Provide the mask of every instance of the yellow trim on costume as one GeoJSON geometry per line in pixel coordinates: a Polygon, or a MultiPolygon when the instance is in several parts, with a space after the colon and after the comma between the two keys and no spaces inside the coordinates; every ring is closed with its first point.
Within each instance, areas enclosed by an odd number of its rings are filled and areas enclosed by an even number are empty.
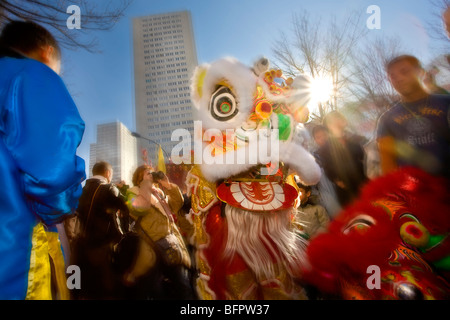
{"type": "Polygon", "coordinates": [[[381,198],[371,203],[375,206],[377,206],[383,208],[389,216],[392,221],[394,217],[401,210],[405,208],[405,202],[395,201],[381,198]]]}
{"type": "MultiPolygon", "coordinates": [[[[299,207],[301,203],[300,196],[299,192],[300,190],[295,180],[295,174],[291,174],[287,176],[286,179],[285,183],[289,184],[290,185],[295,188],[298,194],[298,195],[294,203],[294,208],[298,208],[299,207]]],[[[304,228],[298,228],[301,230],[304,228]]]]}
{"type": "Polygon", "coordinates": [[[28,284],[26,300],[52,300],[51,287],[51,270],[48,252],[48,238],[41,222],[34,227],[32,237],[32,247],[30,257],[30,267],[28,275],[28,284]]]}
{"type": "Polygon", "coordinates": [[[196,281],[197,288],[197,292],[202,300],[210,300],[208,301],[214,300],[214,298],[210,292],[208,292],[207,287],[207,281],[203,280],[205,279],[198,278],[196,281]]]}
{"type": "Polygon", "coordinates": [[[34,227],[32,237],[32,247],[30,257],[30,268],[28,274],[28,283],[26,300],[51,300],[54,298],[60,300],[70,300],[70,294],[66,283],[65,264],[58,233],[46,231],[41,222],[34,227]],[[57,290],[57,297],[52,297],[52,263],[53,265],[55,283],[57,290]]]}

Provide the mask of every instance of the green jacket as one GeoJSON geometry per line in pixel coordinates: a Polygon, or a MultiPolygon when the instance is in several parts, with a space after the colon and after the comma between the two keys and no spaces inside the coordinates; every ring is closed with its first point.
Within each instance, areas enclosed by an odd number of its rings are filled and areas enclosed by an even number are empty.
{"type": "MultiPolygon", "coordinates": [[[[170,235],[172,235],[176,237],[178,244],[177,248],[181,257],[182,263],[189,267],[190,267],[191,263],[188,250],[179,229],[174,221],[169,219],[167,215],[165,214],[161,205],[157,205],[146,209],[137,208],[133,206],[133,201],[139,194],[139,188],[133,187],[127,193],[128,204],[130,209],[130,216],[137,221],[140,217],[140,225],[148,237],[154,242],[156,242],[170,235]]],[[[166,200],[172,212],[175,214],[180,210],[183,205],[184,200],[180,190],[176,185],[172,184],[172,189],[164,189],[166,196],[166,200]]],[[[142,239],[149,243],[148,239],[143,235],[142,239]]]]}

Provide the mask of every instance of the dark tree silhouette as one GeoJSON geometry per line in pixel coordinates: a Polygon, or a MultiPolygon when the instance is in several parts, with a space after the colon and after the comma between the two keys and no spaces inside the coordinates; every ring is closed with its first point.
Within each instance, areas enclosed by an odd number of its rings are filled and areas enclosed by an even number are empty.
{"type": "Polygon", "coordinates": [[[0,0],[0,28],[4,24],[12,20],[23,20],[32,21],[47,27],[55,36],[61,45],[67,48],[76,49],[81,48],[91,52],[95,51],[97,42],[96,38],[91,35],[83,37],[89,30],[110,30],[122,16],[132,1],[133,0],[113,0],[103,1],[81,0],[0,0]],[[69,29],[67,26],[67,20],[72,14],[67,12],[67,8],[72,5],[76,5],[80,8],[81,16],[81,29],[69,29]]]}

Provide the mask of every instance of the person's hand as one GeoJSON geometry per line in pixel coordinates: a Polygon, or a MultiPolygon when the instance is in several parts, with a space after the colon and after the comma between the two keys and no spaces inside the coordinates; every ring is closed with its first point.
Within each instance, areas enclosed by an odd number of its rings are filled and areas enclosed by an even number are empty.
{"type": "Polygon", "coordinates": [[[346,187],[343,181],[339,180],[337,180],[335,181],[336,185],[343,189],[346,189],[346,187]]]}
{"type": "Polygon", "coordinates": [[[126,184],[125,181],[121,180],[123,181],[121,181],[118,183],[116,183],[116,186],[119,188],[121,188],[126,184]]]}
{"type": "Polygon", "coordinates": [[[122,279],[123,284],[128,287],[134,286],[136,282],[136,278],[134,276],[131,272],[126,272],[128,273],[125,273],[122,279]]]}

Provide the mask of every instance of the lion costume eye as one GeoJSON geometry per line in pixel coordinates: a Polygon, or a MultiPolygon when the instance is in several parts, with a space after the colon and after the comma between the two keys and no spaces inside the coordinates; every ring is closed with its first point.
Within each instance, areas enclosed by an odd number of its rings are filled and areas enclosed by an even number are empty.
{"type": "Polygon", "coordinates": [[[369,216],[364,214],[360,214],[349,222],[344,228],[343,233],[347,235],[350,234],[354,233],[363,234],[372,227],[375,223],[374,219],[373,218],[369,216]]]}
{"type": "Polygon", "coordinates": [[[238,112],[237,104],[236,99],[232,92],[227,86],[221,86],[212,94],[210,102],[210,110],[212,117],[219,121],[227,121],[235,117],[238,112]]]}

